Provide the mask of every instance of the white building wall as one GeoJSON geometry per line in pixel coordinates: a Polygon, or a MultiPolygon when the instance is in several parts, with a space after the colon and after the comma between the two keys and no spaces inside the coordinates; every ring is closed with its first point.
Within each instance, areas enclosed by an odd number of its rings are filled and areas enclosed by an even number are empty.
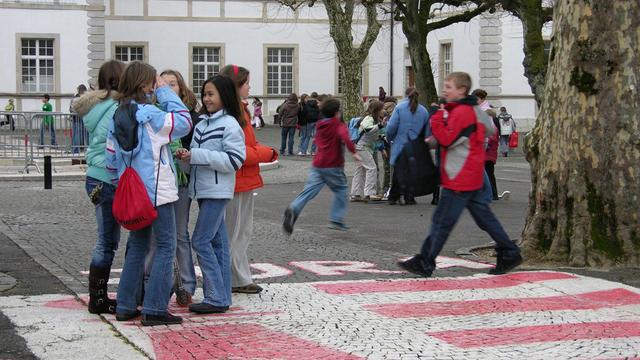
{"type": "MultiPolygon", "coordinates": [[[[296,13],[276,3],[253,0],[199,1],[190,2],[177,0],[148,0],[146,7],[145,1],[105,0],[105,29],[90,29],[104,32],[106,60],[113,57],[113,44],[125,42],[145,43],[147,59],[158,71],[170,68],[180,71],[190,84],[190,70],[189,43],[213,43],[223,45],[221,66],[233,63],[247,67],[252,73],[251,80],[252,94],[263,97],[266,113],[273,113],[284,97],[264,97],[265,44],[293,46],[296,50],[297,65],[295,90],[299,93],[337,93],[337,57],[334,43],[329,34],[326,12],[320,2],[311,8],[303,7],[296,13]]],[[[26,32],[55,33],[60,35],[59,50],[60,95],[73,94],[78,83],[87,83],[88,57],[87,13],[80,4],[85,1],[77,1],[76,9],[57,10],[32,8],[13,8],[6,6],[0,12],[0,21],[7,25],[0,30],[0,49],[6,54],[15,54],[15,33],[26,32]]],[[[507,16],[501,16],[501,83],[496,94],[489,94],[491,102],[496,106],[505,105],[517,120],[523,119],[524,129],[531,126],[536,110],[529,86],[523,74],[522,27],[517,19],[507,16]]],[[[406,51],[407,44],[400,23],[395,23],[393,50],[393,92],[390,91],[390,35],[389,19],[384,19],[382,29],[370,52],[365,64],[363,96],[377,96],[379,86],[383,86],[389,95],[401,97],[406,87],[406,66],[411,66],[406,51]]],[[[453,71],[466,71],[471,75],[475,88],[479,86],[480,74],[480,21],[477,17],[468,23],[459,23],[433,32],[429,35],[428,44],[436,86],[439,90],[440,43],[444,41],[452,42],[453,71]]],[[[4,66],[0,67],[0,94],[16,93],[16,76],[15,55],[3,57],[4,66]]],[[[27,98],[17,104],[23,109],[35,109],[40,107],[40,100],[27,98]]],[[[361,39],[365,29],[365,25],[354,23],[355,40],[361,39]]],[[[55,110],[67,110],[67,100],[54,102],[55,110]]],[[[364,9],[357,9],[358,17],[364,17],[364,9]]],[[[0,102],[6,100],[0,95],[0,102]]]]}
{"type": "MultiPolygon", "coordinates": [[[[16,38],[16,34],[55,34],[59,40],[57,47],[59,54],[55,69],[58,73],[59,84],[54,85],[57,91],[50,92],[54,111],[67,111],[70,99],[79,84],[87,84],[86,68],[87,64],[87,26],[86,12],[81,10],[21,9],[1,8],[0,13],[0,21],[3,25],[0,29],[0,80],[0,93],[5,94],[0,97],[0,102],[3,110],[8,98],[16,98],[15,94],[21,92],[17,87],[17,79],[21,73],[21,64],[17,63],[21,45],[20,40],[16,38]]],[[[16,109],[20,111],[40,111],[42,104],[40,98],[41,92],[16,101],[16,109]]]]}

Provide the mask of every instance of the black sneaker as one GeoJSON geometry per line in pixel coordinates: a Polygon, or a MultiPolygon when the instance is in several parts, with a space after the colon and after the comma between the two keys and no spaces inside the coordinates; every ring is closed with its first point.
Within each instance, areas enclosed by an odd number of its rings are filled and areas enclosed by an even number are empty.
{"type": "Polygon", "coordinates": [[[411,258],[405,261],[397,261],[397,265],[404,270],[414,274],[426,277],[431,277],[432,271],[425,269],[422,263],[422,257],[419,253],[411,258]]]}
{"type": "Polygon", "coordinates": [[[502,256],[498,255],[497,259],[497,263],[495,268],[490,269],[488,273],[492,275],[499,275],[504,274],[512,270],[516,267],[522,263],[523,259],[520,254],[518,254],[511,259],[507,260],[503,260],[502,256]]]}
{"type": "Polygon", "coordinates": [[[287,208],[285,211],[284,215],[283,228],[286,233],[290,235],[293,231],[294,225],[296,221],[296,216],[295,216],[293,211],[291,208],[287,208]]]}
{"type": "Polygon", "coordinates": [[[343,223],[337,222],[331,222],[328,224],[328,228],[331,229],[341,231],[347,231],[351,228],[350,227],[343,223]]]}
{"type": "Polygon", "coordinates": [[[143,314],[141,322],[142,326],[147,326],[168,325],[181,324],[183,320],[182,317],[175,316],[167,312],[166,314],[162,315],[153,315],[143,314]]]}
{"type": "Polygon", "coordinates": [[[141,315],[141,312],[138,310],[134,311],[136,312],[124,313],[116,313],[116,320],[119,321],[128,321],[133,319],[141,315]]]}
{"type": "Polygon", "coordinates": [[[189,311],[200,314],[225,313],[229,308],[228,306],[217,306],[205,303],[195,303],[189,305],[189,311]]]}

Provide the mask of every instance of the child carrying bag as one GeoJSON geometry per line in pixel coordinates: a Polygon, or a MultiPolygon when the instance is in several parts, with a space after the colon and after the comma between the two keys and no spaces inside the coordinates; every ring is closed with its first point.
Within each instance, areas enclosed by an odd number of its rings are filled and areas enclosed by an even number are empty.
{"type": "Polygon", "coordinates": [[[120,176],[112,207],[113,216],[120,225],[131,231],[144,229],[152,224],[158,215],[156,210],[150,200],[145,186],[136,170],[132,167],[133,155],[133,149],[138,146],[137,131],[138,124],[134,117],[137,110],[137,105],[133,104],[119,106],[114,117],[116,138],[122,149],[126,151],[131,151],[131,155],[129,165],[123,157],[126,167],[122,175],[120,176]]]}

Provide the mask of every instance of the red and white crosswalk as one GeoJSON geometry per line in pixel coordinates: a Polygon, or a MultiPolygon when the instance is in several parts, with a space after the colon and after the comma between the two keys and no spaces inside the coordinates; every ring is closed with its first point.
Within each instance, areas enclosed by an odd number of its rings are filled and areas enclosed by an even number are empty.
{"type": "MultiPolygon", "coordinates": [[[[233,307],[228,313],[217,315],[196,315],[172,305],[171,311],[186,318],[182,325],[147,328],[141,327],[138,320],[117,323],[112,316],[104,316],[116,330],[143,353],[155,359],[221,358],[230,359],[402,359],[406,358],[451,359],[620,359],[640,357],[640,290],[617,283],[560,272],[517,272],[499,276],[480,274],[471,277],[416,279],[347,281],[264,285],[265,290],[259,295],[234,294],[233,307]]],[[[82,311],[69,306],[61,298],[59,311],[82,311]]],[[[49,301],[47,306],[52,307],[57,303],[49,301]]]]}

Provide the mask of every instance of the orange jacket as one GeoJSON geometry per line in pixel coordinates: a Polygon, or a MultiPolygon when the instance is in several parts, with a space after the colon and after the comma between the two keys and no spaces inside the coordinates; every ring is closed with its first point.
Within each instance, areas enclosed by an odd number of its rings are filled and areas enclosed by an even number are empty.
{"type": "Polygon", "coordinates": [[[274,161],[278,158],[278,154],[273,148],[259,144],[256,140],[254,131],[251,125],[249,112],[246,103],[244,103],[244,111],[243,115],[245,119],[245,125],[243,128],[245,138],[246,152],[246,158],[241,168],[236,173],[236,177],[235,192],[247,192],[259,188],[263,186],[263,181],[260,175],[259,163],[264,162],[270,162],[274,161]]]}

